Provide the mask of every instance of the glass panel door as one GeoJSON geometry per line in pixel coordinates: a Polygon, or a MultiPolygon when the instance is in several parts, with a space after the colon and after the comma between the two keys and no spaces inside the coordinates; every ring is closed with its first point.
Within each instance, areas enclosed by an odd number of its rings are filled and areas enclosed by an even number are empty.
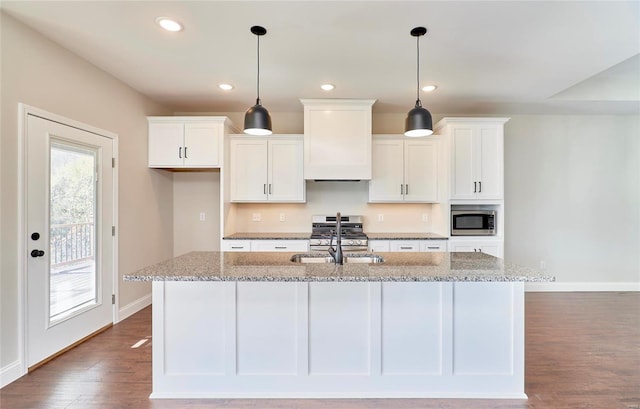
{"type": "Polygon", "coordinates": [[[50,222],[49,323],[52,324],[63,320],[86,308],[96,305],[98,300],[96,261],[97,236],[96,232],[97,198],[97,150],[58,140],[52,141],[50,147],[50,172],[49,217],[50,222]]]}

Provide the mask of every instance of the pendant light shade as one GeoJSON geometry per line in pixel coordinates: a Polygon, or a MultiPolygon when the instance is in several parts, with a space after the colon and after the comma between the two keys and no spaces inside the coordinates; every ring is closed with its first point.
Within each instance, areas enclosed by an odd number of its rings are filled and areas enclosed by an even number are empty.
{"type": "Polygon", "coordinates": [[[417,27],[411,30],[410,34],[416,38],[417,44],[417,73],[416,77],[417,81],[417,91],[415,107],[409,111],[405,123],[405,131],[404,135],[410,137],[419,137],[431,135],[433,133],[432,118],[430,113],[427,109],[423,108],[419,96],[419,87],[420,83],[419,78],[419,38],[428,32],[425,27],[417,27]]]}
{"type": "Polygon", "coordinates": [[[265,35],[267,31],[264,27],[258,26],[252,26],[250,30],[253,34],[257,36],[257,95],[256,104],[245,112],[244,128],[244,132],[253,135],[272,135],[272,129],[271,118],[267,109],[261,105],[260,94],[260,46],[259,44],[260,36],[265,35]]]}

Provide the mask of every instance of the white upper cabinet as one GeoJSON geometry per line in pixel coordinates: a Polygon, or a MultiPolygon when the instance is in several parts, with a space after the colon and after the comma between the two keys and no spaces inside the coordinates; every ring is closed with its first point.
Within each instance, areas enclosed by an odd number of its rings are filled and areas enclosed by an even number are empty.
{"type": "Polygon", "coordinates": [[[149,146],[148,153],[148,166],[154,168],[216,168],[221,166],[223,139],[225,133],[230,126],[226,117],[148,117],[148,142],[149,146]]]}
{"type": "Polygon", "coordinates": [[[445,118],[436,125],[436,129],[441,134],[449,138],[451,167],[450,186],[450,200],[503,200],[503,127],[508,118],[445,118]]]}
{"type": "Polygon", "coordinates": [[[301,99],[304,106],[304,178],[315,180],[371,180],[371,152],[372,137],[371,124],[372,116],[371,111],[374,100],[324,99],[301,99]]]}
{"type": "Polygon", "coordinates": [[[373,153],[372,178],[369,184],[369,202],[438,202],[438,141],[434,138],[409,139],[403,136],[379,136],[375,135],[373,143],[373,153]]]}
{"type": "Polygon", "coordinates": [[[232,202],[305,202],[305,183],[303,175],[303,145],[302,136],[289,135],[285,137],[275,135],[268,137],[252,137],[241,135],[231,137],[230,148],[230,198],[232,202]]]}

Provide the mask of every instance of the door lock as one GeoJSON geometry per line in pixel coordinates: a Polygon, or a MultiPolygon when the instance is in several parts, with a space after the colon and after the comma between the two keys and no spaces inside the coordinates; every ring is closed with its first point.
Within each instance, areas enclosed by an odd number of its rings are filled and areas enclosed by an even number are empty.
{"type": "Polygon", "coordinates": [[[37,258],[35,257],[40,257],[44,256],[45,252],[43,250],[39,250],[35,249],[31,251],[31,257],[37,258]]]}

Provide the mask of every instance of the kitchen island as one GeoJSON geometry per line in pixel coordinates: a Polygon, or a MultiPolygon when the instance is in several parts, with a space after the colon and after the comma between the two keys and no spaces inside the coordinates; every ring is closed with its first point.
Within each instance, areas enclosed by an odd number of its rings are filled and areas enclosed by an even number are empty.
{"type": "Polygon", "coordinates": [[[369,264],[294,263],[290,260],[293,253],[251,253],[193,252],[124,276],[127,281],[153,281],[153,398],[258,398],[417,397],[526,398],[524,391],[524,282],[549,281],[553,278],[482,253],[379,253],[385,262],[369,264]]]}

